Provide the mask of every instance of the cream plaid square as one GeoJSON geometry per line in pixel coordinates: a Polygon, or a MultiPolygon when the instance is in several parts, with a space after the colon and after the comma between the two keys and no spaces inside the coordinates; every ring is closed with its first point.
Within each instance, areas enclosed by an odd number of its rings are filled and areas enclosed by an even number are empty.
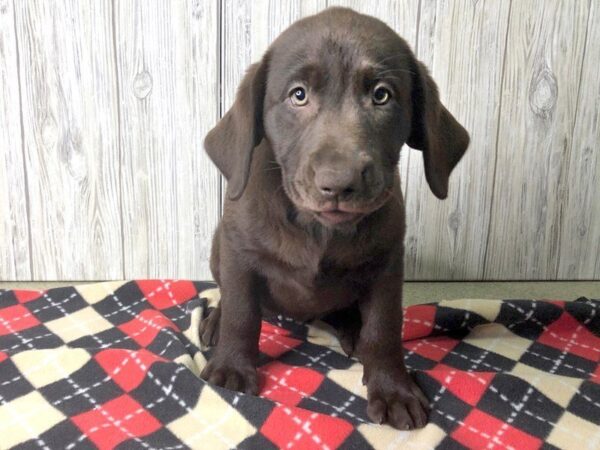
{"type": "Polygon", "coordinates": [[[518,363],[511,371],[511,375],[517,376],[533,386],[546,396],[564,408],[568,406],[571,400],[583,382],[582,379],[551,374],[521,363],[518,363]]]}
{"type": "Polygon", "coordinates": [[[478,315],[483,317],[491,322],[495,321],[500,311],[502,304],[502,300],[478,299],[459,299],[455,300],[442,300],[438,306],[464,310],[476,313],[478,315]]]}
{"type": "Polygon", "coordinates": [[[87,307],[83,309],[70,314],[66,316],[46,323],[47,328],[66,342],[71,342],[81,337],[105,331],[113,326],[110,322],[105,319],[91,307],[87,307]]]}
{"type": "Polygon", "coordinates": [[[390,426],[384,426],[373,424],[361,424],[358,428],[358,430],[374,449],[416,449],[429,450],[434,448],[446,437],[446,432],[433,423],[429,423],[425,428],[414,431],[400,431],[395,429],[390,426]]]}
{"type": "Polygon", "coordinates": [[[239,412],[225,401],[209,386],[205,386],[202,391],[197,403],[189,413],[167,425],[168,429],[191,448],[224,449],[237,448],[239,443],[257,431],[239,412]]]}
{"type": "Polygon", "coordinates": [[[367,393],[366,386],[362,385],[363,367],[361,363],[356,363],[346,369],[336,369],[330,370],[327,374],[327,378],[352,393],[366,399],[367,397],[367,393]]]}
{"type": "Polygon", "coordinates": [[[3,448],[10,448],[18,444],[37,437],[66,418],[65,416],[47,402],[39,392],[35,391],[24,396],[20,397],[0,406],[0,446],[3,448]]]}
{"type": "Polygon", "coordinates": [[[501,355],[514,361],[518,361],[530,346],[532,342],[516,335],[502,325],[498,324],[481,325],[473,329],[467,337],[463,341],[469,344],[501,355]]]}
{"type": "Polygon", "coordinates": [[[82,367],[90,359],[90,355],[83,349],[72,349],[65,347],[55,349],[31,350],[22,352],[13,356],[13,361],[19,370],[34,387],[39,388],[64,378],[82,367]]]}
{"type": "Polygon", "coordinates": [[[90,304],[94,304],[102,300],[113,293],[119,288],[125,284],[126,284],[126,281],[110,281],[112,282],[107,282],[90,284],[86,285],[76,286],[76,289],[83,298],[90,304]]]}
{"type": "Polygon", "coordinates": [[[571,449],[596,449],[600,447],[600,427],[592,423],[582,419],[566,411],[553,429],[547,440],[547,442],[560,448],[571,449]]]}

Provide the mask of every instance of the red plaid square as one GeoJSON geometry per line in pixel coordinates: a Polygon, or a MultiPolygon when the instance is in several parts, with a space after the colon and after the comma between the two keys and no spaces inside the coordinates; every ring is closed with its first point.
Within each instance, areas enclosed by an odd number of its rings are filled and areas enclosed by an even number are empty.
{"type": "Polygon", "coordinates": [[[6,335],[30,328],[31,328],[41,323],[35,316],[33,316],[27,308],[19,304],[5,308],[0,309],[0,335],[6,335]]]}
{"type": "Polygon", "coordinates": [[[156,280],[138,281],[138,286],[150,304],[157,309],[166,309],[184,303],[198,294],[193,283],[188,281],[156,280]]]}
{"type": "Polygon", "coordinates": [[[291,447],[303,449],[312,448],[326,448],[335,449],[350,435],[353,429],[351,424],[341,419],[294,407],[276,406],[261,428],[261,433],[280,448],[287,448],[291,447]]]}
{"type": "Polygon", "coordinates": [[[600,361],[600,338],[597,337],[568,313],[564,312],[559,319],[550,324],[541,336],[539,337],[538,342],[569,353],[574,354],[593,361],[600,361]]]}
{"type": "Polygon", "coordinates": [[[177,327],[166,317],[160,312],[153,310],[144,310],[132,320],[121,325],[118,328],[125,333],[134,339],[139,345],[144,347],[149,345],[154,339],[161,329],[168,328],[177,331],[177,327]]]}
{"type": "Polygon", "coordinates": [[[143,380],[150,366],[157,361],[164,361],[166,360],[144,349],[137,351],[122,349],[108,349],[98,353],[95,357],[97,361],[100,365],[113,380],[117,384],[125,391],[128,392],[136,388],[143,380]]]}
{"type": "Polygon", "coordinates": [[[71,419],[91,441],[101,449],[111,449],[129,439],[138,438],[152,433],[161,427],[160,422],[133,399],[127,395],[123,395],[102,405],[95,409],[75,416],[71,419]]]}
{"type": "Polygon", "coordinates": [[[495,374],[483,372],[467,372],[455,369],[443,364],[438,364],[434,369],[427,372],[431,377],[437,380],[452,393],[461,400],[475,407],[487,389],[495,374]]]}
{"type": "Polygon", "coordinates": [[[405,342],[404,341],[403,346],[406,350],[411,351],[431,360],[440,361],[458,345],[460,341],[443,336],[415,341],[405,342]]]}
{"type": "Polygon", "coordinates": [[[264,378],[265,383],[261,393],[261,396],[280,402],[286,405],[296,405],[305,397],[311,396],[319,387],[325,377],[320,373],[309,368],[292,366],[275,361],[260,368],[259,371],[264,378]]]}
{"type": "Polygon", "coordinates": [[[539,449],[543,442],[539,439],[513,427],[507,423],[500,420],[479,410],[475,409],[464,419],[464,423],[452,433],[451,437],[468,448],[485,448],[488,444],[493,443],[503,448],[510,448],[522,450],[539,449]]]}
{"type": "Polygon", "coordinates": [[[21,303],[26,303],[39,298],[43,295],[45,291],[41,291],[21,290],[17,290],[13,292],[17,300],[21,303]]]}
{"type": "Polygon", "coordinates": [[[300,340],[289,337],[289,331],[263,321],[262,324],[259,342],[260,351],[268,355],[273,358],[275,358],[289,351],[302,343],[300,340]]]}
{"type": "Polygon", "coordinates": [[[284,328],[275,325],[265,321],[263,321],[261,325],[261,333],[270,334],[284,335],[286,336],[290,335],[290,331],[284,328]]]}
{"type": "Polygon", "coordinates": [[[433,330],[435,321],[436,307],[429,305],[415,305],[405,309],[403,321],[403,340],[409,340],[430,335],[433,330]]]}

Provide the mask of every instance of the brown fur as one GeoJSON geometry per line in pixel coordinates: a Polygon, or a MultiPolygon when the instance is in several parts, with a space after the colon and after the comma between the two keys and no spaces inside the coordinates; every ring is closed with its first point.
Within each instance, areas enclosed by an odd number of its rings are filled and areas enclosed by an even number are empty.
{"type": "Polygon", "coordinates": [[[364,365],[368,396],[368,413],[372,420],[402,429],[423,427],[426,422],[428,401],[405,370],[401,345],[404,218],[404,208],[397,165],[401,146],[405,143],[423,151],[427,181],[436,196],[446,198],[450,173],[468,147],[468,134],[439,101],[437,89],[424,66],[416,60],[406,43],[381,21],[343,8],[333,8],[295,23],[274,42],[260,62],[250,67],[239,89],[236,102],[206,138],[205,145],[208,154],[229,181],[223,216],[214,237],[211,268],[222,294],[221,306],[201,324],[201,341],[218,346],[201,376],[214,384],[250,393],[259,392],[256,368],[261,317],[277,311],[301,320],[327,316],[338,328],[344,350],[358,357],[364,365]],[[386,104],[375,104],[375,91],[382,86],[392,95],[386,104]],[[308,100],[304,106],[294,103],[293,94],[299,86],[305,90],[308,100]]]}

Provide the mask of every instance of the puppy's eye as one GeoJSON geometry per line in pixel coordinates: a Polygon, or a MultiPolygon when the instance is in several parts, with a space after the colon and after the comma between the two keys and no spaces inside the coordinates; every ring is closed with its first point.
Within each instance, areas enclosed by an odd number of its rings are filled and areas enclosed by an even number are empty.
{"type": "Polygon", "coordinates": [[[303,106],[307,104],[308,102],[308,97],[306,92],[304,88],[300,87],[296,87],[290,92],[290,96],[292,103],[296,106],[303,106]]]}
{"type": "Polygon", "coordinates": [[[385,87],[378,85],[380,86],[376,86],[372,93],[372,95],[373,103],[377,105],[383,105],[387,103],[391,97],[391,92],[385,87]]]}

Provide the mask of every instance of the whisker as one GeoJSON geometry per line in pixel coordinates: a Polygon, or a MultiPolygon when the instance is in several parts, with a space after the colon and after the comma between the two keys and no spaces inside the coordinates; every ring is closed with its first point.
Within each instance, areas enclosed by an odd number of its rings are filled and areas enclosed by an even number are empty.
{"type": "Polygon", "coordinates": [[[375,65],[378,65],[390,59],[406,54],[406,52],[399,52],[388,56],[376,62],[375,65]]]}
{"type": "Polygon", "coordinates": [[[403,79],[397,76],[390,75],[386,75],[383,77],[382,78],[390,80],[395,80],[404,81],[403,79]]]}
{"type": "Polygon", "coordinates": [[[407,69],[393,68],[389,69],[387,69],[379,72],[375,74],[375,77],[380,77],[386,74],[391,73],[406,73],[414,75],[416,75],[415,72],[407,69]]]}

